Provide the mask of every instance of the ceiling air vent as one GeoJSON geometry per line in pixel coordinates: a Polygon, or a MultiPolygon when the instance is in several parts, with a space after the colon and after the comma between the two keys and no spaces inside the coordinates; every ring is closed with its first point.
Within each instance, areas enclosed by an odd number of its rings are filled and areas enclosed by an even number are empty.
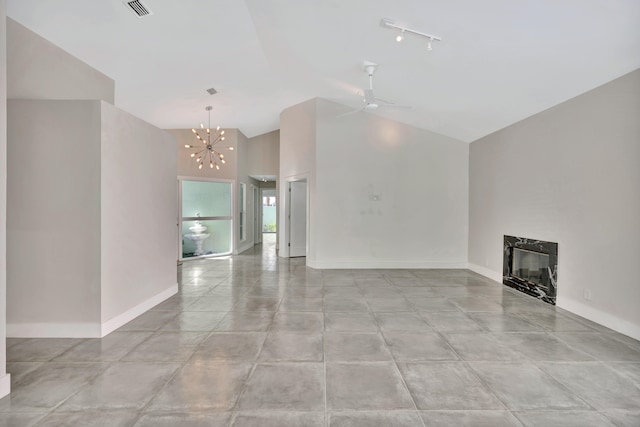
{"type": "Polygon", "coordinates": [[[210,95],[213,95],[217,93],[217,89],[216,91],[214,88],[210,88],[206,90],[210,95]]]}
{"type": "Polygon", "coordinates": [[[124,2],[134,14],[140,18],[153,14],[150,10],[142,1],[138,0],[132,1],[124,1],[124,2]]]}

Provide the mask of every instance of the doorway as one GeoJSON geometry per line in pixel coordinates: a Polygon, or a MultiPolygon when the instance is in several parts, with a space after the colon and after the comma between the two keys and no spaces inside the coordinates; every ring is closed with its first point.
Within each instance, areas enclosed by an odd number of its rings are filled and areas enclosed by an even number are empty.
{"type": "Polygon", "coordinates": [[[276,189],[262,189],[262,201],[261,205],[262,213],[262,233],[277,233],[276,217],[277,213],[277,208],[276,189]]]}

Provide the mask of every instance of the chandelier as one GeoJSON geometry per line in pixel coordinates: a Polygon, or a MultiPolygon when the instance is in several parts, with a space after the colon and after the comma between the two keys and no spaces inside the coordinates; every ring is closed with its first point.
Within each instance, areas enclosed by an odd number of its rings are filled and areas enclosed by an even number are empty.
{"type": "MultiPolygon", "coordinates": [[[[192,130],[196,137],[203,145],[185,145],[185,148],[191,149],[195,147],[196,151],[190,154],[190,157],[195,159],[196,163],[198,163],[198,169],[202,169],[205,161],[208,160],[210,168],[220,169],[218,162],[225,164],[224,154],[215,149],[216,145],[225,140],[224,130],[221,131],[219,125],[212,133],[210,125],[210,119],[212,106],[208,106],[204,109],[209,112],[209,119],[207,129],[201,122],[200,126],[202,135],[194,127],[192,130]]],[[[231,151],[235,148],[231,146],[226,148],[231,151]]],[[[216,147],[219,149],[222,147],[216,147]]]]}

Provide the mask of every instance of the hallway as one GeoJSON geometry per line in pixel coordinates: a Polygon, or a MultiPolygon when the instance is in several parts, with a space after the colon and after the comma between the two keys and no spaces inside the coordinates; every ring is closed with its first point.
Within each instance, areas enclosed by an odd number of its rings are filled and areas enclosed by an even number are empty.
{"type": "Polygon", "coordinates": [[[531,426],[540,425],[623,426],[640,425],[640,343],[514,291],[467,270],[315,270],[305,267],[305,258],[285,259],[276,257],[274,235],[266,235],[265,243],[237,256],[184,262],[179,271],[180,292],[103,339],[8,339],[7,371],[11,373],[12,394],[0,401],[0,425],[21,426],[347,426],[531,426]]]}

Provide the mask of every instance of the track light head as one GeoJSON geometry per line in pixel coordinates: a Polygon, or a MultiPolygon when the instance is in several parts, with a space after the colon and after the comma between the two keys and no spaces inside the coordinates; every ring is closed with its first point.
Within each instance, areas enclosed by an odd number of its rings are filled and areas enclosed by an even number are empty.
{"type": "Polygon", "coordinates": [[[426,33],[402,26],[387,18],[383,18],[379,24],[383,27],[393,29],[399,31],[395,38],[398,43],[404,40],[406,34],[409,33],[421,37],[428,39],[428,43],[427,50],[430,51],[432,50],[432,41],[441,41],[442,39],[438,36],[426,33]]]}

